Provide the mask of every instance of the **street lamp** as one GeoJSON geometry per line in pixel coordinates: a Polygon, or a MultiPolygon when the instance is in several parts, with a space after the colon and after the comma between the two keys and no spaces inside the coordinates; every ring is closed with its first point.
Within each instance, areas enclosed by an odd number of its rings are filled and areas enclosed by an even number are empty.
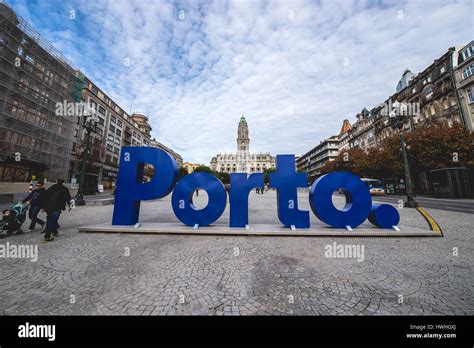
{"type": "Polygon", "coordinates": [[[418,207],[418,203],[415,199],[413,194],[411,178],[409,165],[407,155],[407,147],[405,142],[404,137],[403,127],[406,116],[404,115],[396,115],[394,116],[390,115],[390,122],[392,127],[398,130],[400,135],[401,149],[404,166],[405,176],[405,189],[407,198],[406,203],[405,201],[403,206],[413,208],[418,207]]]}
{"type": "Polygon", "coordinates": [[[82,127],[86,130],[85,145],[83,153],[82,162],[82,166],[80,178],[79,187],[76,197],[76,205],[85,205],[84,195],[85,191],[85,178],[86,164],[88,153],[89,144],[90,138],[90,134],[97,131],[97,124],[98,120],[95,109],[91,108],[83,118],[82,127]]]}

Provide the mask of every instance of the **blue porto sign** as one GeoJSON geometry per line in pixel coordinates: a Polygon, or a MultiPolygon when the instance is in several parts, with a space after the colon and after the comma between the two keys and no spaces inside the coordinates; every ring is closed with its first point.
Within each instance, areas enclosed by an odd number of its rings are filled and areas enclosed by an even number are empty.
{"type": "MultiPolygon", "coordinates": [[[[140,201],[162,198],[172,192],[172,208],[177,218],[186,226],[207,226],[218,220],[225,210],[227,202],[227,193],[221,181],[209,173],[199,172],[188,174],[178,182],[178,166],[173,157],[166,152],[157,148],[139,147],[123,147],[120,163],[112,225],[134,225],[139,221],[140,201]],[[196,189],[206,190],[209,202],[205,208],[199,210],[193,205],[192,196],[196,189]],[[142,182],[144,164],[151,164],[154,168],[154,174],[150,182],[142,182]]],[[[373,204],[368,187],[356,175],[346,172],[334,172],[322,176],[315,181],[310,188],[309,201],[312,212],[323,222],[335,228],[355,228],[367,219],[376,226],[382,228],[391,228],[398,224],[400,217],[397,209],[387,204],[373,204]],[[341,190],[346,198],[346,205],[341,209],[337,209],[331,201],[334,190],[341,190]]],[[[276,188],[278,217],[283,226],[294,228],[310,228],[309,211],[298,210],[297,188],[308,186],[306,173],[296,173],[294,155],[276,155],[276,172],[270,175],[270,187],[276,188]]],[[[245,227],[248,223],[248,195],[255,188],[263,188],[265,176],[261,173],[250,174],[233,172],[230,176],[230,227],[245,227]]]]}

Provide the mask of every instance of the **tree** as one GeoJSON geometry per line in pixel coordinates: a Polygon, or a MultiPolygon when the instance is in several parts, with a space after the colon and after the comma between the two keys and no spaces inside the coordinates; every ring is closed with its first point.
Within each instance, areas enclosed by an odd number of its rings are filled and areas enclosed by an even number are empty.
{"type": "Polygon", "coordinates": [[[342,171],[351,172],[362,177],[370,175],[371,169],[370,170],[371,163],[369,160],[368,156],[362,149],[358,148],[353,148],[339,154],[334,161],[330,161],[325,164],[321,169],[321,174],[326,174],[333,171],[342,171]]]}
{"type": "Polygon", "coordinates": [[[270,167],[272,168],[268,168],[263,171],[264,177],[264,181],[265,183],[269,183],[270,181],[270,174],[276,172],[276,168],[274,167],[270,167]]]}
{"type": "MultiPolygon", "coordinates": [[[[427,127],[421,128],[405,135],[405,142],[408,148],[408,158],[412,176],[428,172],[433,169],[449,167],[461,167],[474,168],[474,160],[472,156],[474,149],[474,136],[457,123],[450,127],[440,124],[433,124],[427,127]]],[[[321,170],[322,175],[334,171],[348,171],[360,176],[382,179],[395,178],[404,178],[404,171],[401,150],[400,134],[395,134],[383,141],[382,146],[372,147],[366,152],[359,148],[354,148],[343,152],[333,161],[327,162],[321,170]]]]}
{"type": "Polygon", "coordinates": [[[218,172],[212,171],[211,175],[212,174],[218,178],[223,184],[230,184],[230,174],[225,172],[218,172]]]}
{"type": "MultiPolygon", "coordinates": [[[[97,137],[91,136],[89,141],[87,158],[86,159],[86,173],[99,174],[100,164],[103,163],[102,158],[102,143],[101,139],[97,137]]],[[[84,154],[85,143],[82,143],[82,146],[78,147],[76,153],[74,164],[76,169],[76,173],[79,174],[82,168],[82,162],[84,154]]]]}
{"type": "Polygon", "coordinates": [[[179,179],[183,178],[184,176],[188,175],[188,171],[187,168],[186,168],[182,166],[179,167],[178,175],[179,179]]]}
{"type": "Polygon", "coordinates": [[[201,165],[194,169],[194,172],[205,172],[211,174],[212,174],[212,171],[210,167],[203,165],[201,165]]]}
{"type": "Polygon", "coordinates": [[[474,168],[474,160],[471,156],[474,148],[474,134],[470,133],[460,125],[456,123],[451,127],[447,127],[441,124],[433,124],[428,127],[419,129],[411,133],[406,136],[406,142],[409,147],[408,152],[411,166],[415,172],[426,172],[435,169],[450,167],[461,167],[474,168]]]}

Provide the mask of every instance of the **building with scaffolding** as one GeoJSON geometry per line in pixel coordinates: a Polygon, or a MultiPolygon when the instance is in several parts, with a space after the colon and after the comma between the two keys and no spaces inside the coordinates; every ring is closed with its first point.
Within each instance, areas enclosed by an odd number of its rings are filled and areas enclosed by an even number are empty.
{"type": "Polygon", "coordinates": [[[152,146],[159,147],[170,153],[181,165],[182,161],[181,156],[167,147],[151,138],[151,127],[148,122],[148,117],[139,113],[128,114],[102,90],[76,68],[58,51],[8,6],[0,0],[0,182],[24,182],[32,180],[54,180],[59,178],[77,181],[80,176],[81,166],[85,145],[86,132],[82,122],[86,109],[94,111],[96,118],[95,130],[91,135],[91,147],[88,152],[88,159],[91,165],[86,166],[86,192],[93,193],[101,186],[105,189],[112,189],[115,185],[118,173],[118,165],[122,146],[152,146]],[[84,112],[65,112],[66,106],[80,104],[84,112]],[[58,113],[58,105],[64,105],[63,112],[58,113]]]}
{"type": "Polygon", "coordinates": [[[9,6],[0,1],[0,181],[23,182],[33,179],[50,181],[60,178],[67,179],[72,151],[74,126],[77,122],[77,117],[58,116],[55,112],[55,103],[76,102],[81,100],[83,76],[71,63],[24,20],[17,16],[9,6]]]}

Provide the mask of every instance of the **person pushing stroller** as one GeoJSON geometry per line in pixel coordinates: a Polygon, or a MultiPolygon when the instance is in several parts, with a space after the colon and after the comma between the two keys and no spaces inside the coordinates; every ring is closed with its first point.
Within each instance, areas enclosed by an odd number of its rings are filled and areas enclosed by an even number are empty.
{"type": "Polygon", "coordinates": [[[42,199],[42,209],[46,211],[47,215],[47,219],[45,231],[44,242],[48,242],[54,240],[54,236],[58,236],[58,221],[62,211],[68,206],[71,211],[71,198],[69,190],[63,185],[64,180],[58,179],[56,184],[52,185],[44,194],[44,199],[42,199]]]}

